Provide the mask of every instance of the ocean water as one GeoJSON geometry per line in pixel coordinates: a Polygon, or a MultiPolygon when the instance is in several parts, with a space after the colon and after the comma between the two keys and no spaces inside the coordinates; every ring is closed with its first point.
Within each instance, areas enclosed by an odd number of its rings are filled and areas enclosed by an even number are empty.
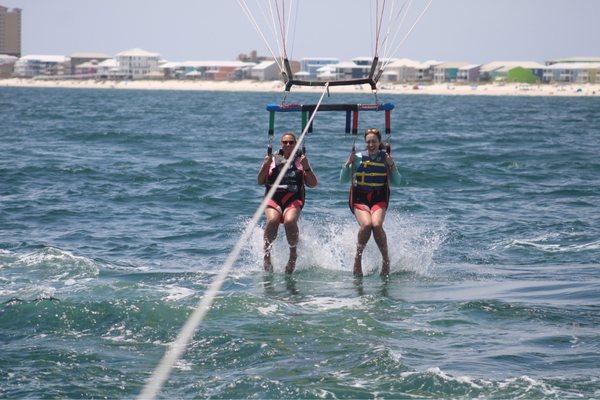
{"type": "MultiPolygon", "coordinates": [[[[320,185],[309,190],[302,218],[297,272],[290,278],[283,273],[287,247],[281,230],[274,250],[275,274],[264,274],[261,269],[262,225],[257,227],[200,329],[160,394],[165,398],[600,398],[600,102],[599,98],[465,97],[380,95],[381,100],[394,102],[392,148],[404,185],[394,189],[385,225],[392,257],[392,275],[385,281],[376,274],[382,261],[372,240],[363,259],[367,275],[358,281],[351,274],[357,225],[347,207],[347,187],[338,183],[338,171],[352,144],[352,137],[343,133],[344,115],[319,113],[305,146],[320,185]]],[[[33,89],[2,89],[0,98],[0,398],[131,398],[138,394],[167,347],[205,291],[260,202],[264,189],[256,184],[256,174],[266,148],[268,115],[263,105],[281,100],[280,93],[243,93],[33,89]]],[[[277,131],[300,128],[300,115],[277,115],[277,131]]],[[[372,102],[371,95],[344,95],[333,92],[328,102],[372,102]]],[[[383,114],[363,113],[360,126],[382,126],[383,114]]],[[[292,93],[290,101],[314,103],[319,95],[292,93]]]]}

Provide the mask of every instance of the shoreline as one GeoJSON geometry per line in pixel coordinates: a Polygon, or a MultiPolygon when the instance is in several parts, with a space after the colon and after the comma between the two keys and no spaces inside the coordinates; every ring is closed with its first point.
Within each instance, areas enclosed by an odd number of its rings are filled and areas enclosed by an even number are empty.
{"type": "MultiPolygon", "coordinates": [[[[284,87],[281,81],[257,81],[251,80],[229,81],[201,81],[167,80],[104,81],[90,79],[86,80],[45,80],[14,78],[0,79],[0,87],[47,88],[125,90],[173,90],[196,91],[271,92],[283,92],[284,87]]],[[[501,84],[491,83],[474,85],[449,83],[421,85],[392,83],[385,82],[380,84],[378,92],[387,94],[442,95],[527,96],[569,97],[600,97],[600,83],[592,84],[536,84],[532,85],[512,83],[501,84]]],[[[330,88],[330,92],[347,93],[372,93],[367,85],[356,86],[338,86],[330,88]]],[[[321,92],[323,87],[294,87],[293,92],[321,92]]]]}

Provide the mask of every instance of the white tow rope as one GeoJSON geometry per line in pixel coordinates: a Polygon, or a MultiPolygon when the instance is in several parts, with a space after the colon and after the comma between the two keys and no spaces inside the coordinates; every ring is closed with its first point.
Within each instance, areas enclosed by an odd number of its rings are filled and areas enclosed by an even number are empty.
{"type": "MultiPolygon", "coordinates": [[[[260,205],[255,212],[250,222],[246,227],[215,278],[194,310],[180,331],[176,339],[172,342],[138,397],[138,399],[155,399],[169,376],[174,365],[181,356],[213,303],[216,296],[243,247],[246,244],[266,207],[267,202],[272,198],[294,158],[290,157],[283,166],[275,181],[260,205]]],[[[329,83],[326,83],[324,90],[310,118],[291,153],[296,154],[308,130],[311,125],[324,97],[327,92],[329,83]]]]}

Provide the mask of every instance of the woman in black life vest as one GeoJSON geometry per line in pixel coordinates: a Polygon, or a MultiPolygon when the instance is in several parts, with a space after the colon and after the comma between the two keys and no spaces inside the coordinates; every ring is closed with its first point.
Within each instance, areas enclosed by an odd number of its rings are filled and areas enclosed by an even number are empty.
{"type": "Polygon", "coordinates": [[[281,138],[281,149],[280,154],[266,155],[257,178],[258,185],[266,185],[265,195],[277,177],[282,167],[291,156],[295,158],[287,171],[272,199],[268,202],[265,210],[266,222],[264,232],[264,270],[272,273],[271,251],[272,245],[277,236],[279,224],[283,222],[290,250],[289,257],[285,270],[289,275],[294,271],[297,257],[297,246],[299,235],[297,222],[305,200],[304,189],[305,184],[311,188],[317,186],[317,178],[311,168],[306,155],[291,154],[296,142],[296,136],[291,132],[285,132],[281,138]]]}
{"type": "Polygon", "coordinates": [[[381,135],[378,129],[370,128],[365,131],[366,150],[360,153],[352,152],[340,172],[340,182],[350,182],[354,171],[355,182],[352,182],[350,197],[350,206],[360,227],[358,235],[356,256],[354,262],[354,276],[362,276],[362,253],[372,233],[382,256],[382,266],[380,274],[385,277],[390,273],[390,263],[387,242],[387,237],[383,227],[386,211],[388,207],[390,191],[389,185],[399,186],[401,178],[391,155],[382,149],[381,135]]]}

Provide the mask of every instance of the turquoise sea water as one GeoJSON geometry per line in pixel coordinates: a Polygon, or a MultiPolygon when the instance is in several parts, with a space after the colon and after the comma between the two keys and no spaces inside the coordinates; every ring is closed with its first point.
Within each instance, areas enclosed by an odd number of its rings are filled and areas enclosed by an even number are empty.
{"type": "MultiPolygon", "coordinates": [[[[385,95],[381,99],[398,105],[393,115],[393,152],[403,178],[403,186],[394,190],[386,224],[393,266],[388,282],[376,275],[381,261],[373,242],[365,254],[365,279],[357,280],[350,274],[357,226],[347,207],[347,186],[338,184],[338,171],[353,142],[343,131],[344,116],[331,113],[316,115],[315,132],[307,138],[307,151],[321,184],[309,192],[301,223],[298,270],[290,279],[283,274],[287,248],[281,233],[275,248],[275,274],[266,276],[261,270],[261,226],[256,230],[210,312],[162,392],[162,397],[235,398],[600,398],[600,99],[512,97],[444,97],[385,95]]],[[[0,98],[0,398],[114,398],[135,396],[207,287],[260,202],[264,190],[255,184],[257,170],[265,151],[268,116],[263,105],[280,100],[280,94],[38,89],[2,89],[0,98]]],[[[278,115],[277,129],[299,129],[300,115],[278,115]]],[[[333,95],[328,102],[372,102],[370,95],[333,95]]],[[[382,125],[382,114],[361,115],[361,126],[382,125]]],[[[293,94],[291,101],[316,102],[317,95],[293,94]]]]}

